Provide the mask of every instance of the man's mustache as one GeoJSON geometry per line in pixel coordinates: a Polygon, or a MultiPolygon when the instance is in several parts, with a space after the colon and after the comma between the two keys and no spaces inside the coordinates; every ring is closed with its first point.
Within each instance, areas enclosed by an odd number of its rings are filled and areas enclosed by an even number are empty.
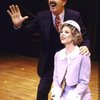
{"type": "Polygon", "coordinates": [[[50,1],[49,3],[51,7],[54,7],[58,4],[54,1],[50,1]]]}

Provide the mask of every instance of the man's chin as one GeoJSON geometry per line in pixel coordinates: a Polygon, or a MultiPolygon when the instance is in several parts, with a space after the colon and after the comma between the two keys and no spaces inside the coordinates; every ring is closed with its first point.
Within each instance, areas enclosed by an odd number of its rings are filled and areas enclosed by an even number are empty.
{"type": "Polygon", "coordinates": [[[52,7],[51,9],[50,7],[50,11],[53,13],[56,13],[56,8],[52,7]]]}

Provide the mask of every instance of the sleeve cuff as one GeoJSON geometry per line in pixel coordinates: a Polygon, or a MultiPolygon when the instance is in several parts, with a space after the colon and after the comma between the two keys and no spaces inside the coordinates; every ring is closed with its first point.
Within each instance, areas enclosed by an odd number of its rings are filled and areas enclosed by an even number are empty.
{"type": "Polygon", "coordinates": [[[22,25],[21,25],[18,27],[17,28],[14,24],[14,29],[18,29],[22,27],[22,25]]]}

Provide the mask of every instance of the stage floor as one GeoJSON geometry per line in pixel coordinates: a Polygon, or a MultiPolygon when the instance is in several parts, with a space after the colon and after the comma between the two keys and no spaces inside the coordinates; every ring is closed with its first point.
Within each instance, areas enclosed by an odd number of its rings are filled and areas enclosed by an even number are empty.
{"type": "MultiPolygon", "coordinates": [[[[37,87],[39,82],[39,78],[37,74],[37,70],[38,58],[25,56],[14,55],[12,56],[8,55],[10,56],[1,56],[0,59],[0,100],[36,100],[37,87]]],[[[92,93],[92,97],[93,99],[91,100],[98,100],[100,99],[99,96],[100,91],[99,84],[100,84],[99,81],[99,66],[97,62],[93,61],[92,62],[91,78],[90,83],[89,85],[92,93]]]]}

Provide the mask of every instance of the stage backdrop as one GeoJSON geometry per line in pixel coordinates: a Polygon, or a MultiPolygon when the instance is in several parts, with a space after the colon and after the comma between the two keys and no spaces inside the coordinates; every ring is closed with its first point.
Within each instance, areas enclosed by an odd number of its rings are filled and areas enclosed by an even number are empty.
{"type": "MultiPolygon", "coordinates": [[[[14,28],[13,30],[13,25],[9,16],[6,11],[8,9],[9,5],[14,4],[18,4],[22,12],[22,16],[27,15],[32,18],[33,17],[37,14],[36,13],[40,11],[49,9],[48,6],[47,0],[1,0],[0,3],[0,52],[12,52],[16,53],[21,54],[32,56],[37,56],[40,49],[39,40],[39,35],[37,32],[34,39],[33,36],[29,36],[25,35],[23,37],[20,33],[19,35],[15,33],[14,28]]],[[[90,49],[92,56],[93,59],[97,59],[99,52],[98,48],[99,38],[100,34],[98,26],[99,24],[99,14],[98,10],[99,8],[98,1],[90,0],[68,0],[68,2],[66,6],[75,10],[79,11],[82,17],[82,19],[86,28],[87,28],[87,31],[90,37],[91,45],[90,44],[90,49]]]]}

